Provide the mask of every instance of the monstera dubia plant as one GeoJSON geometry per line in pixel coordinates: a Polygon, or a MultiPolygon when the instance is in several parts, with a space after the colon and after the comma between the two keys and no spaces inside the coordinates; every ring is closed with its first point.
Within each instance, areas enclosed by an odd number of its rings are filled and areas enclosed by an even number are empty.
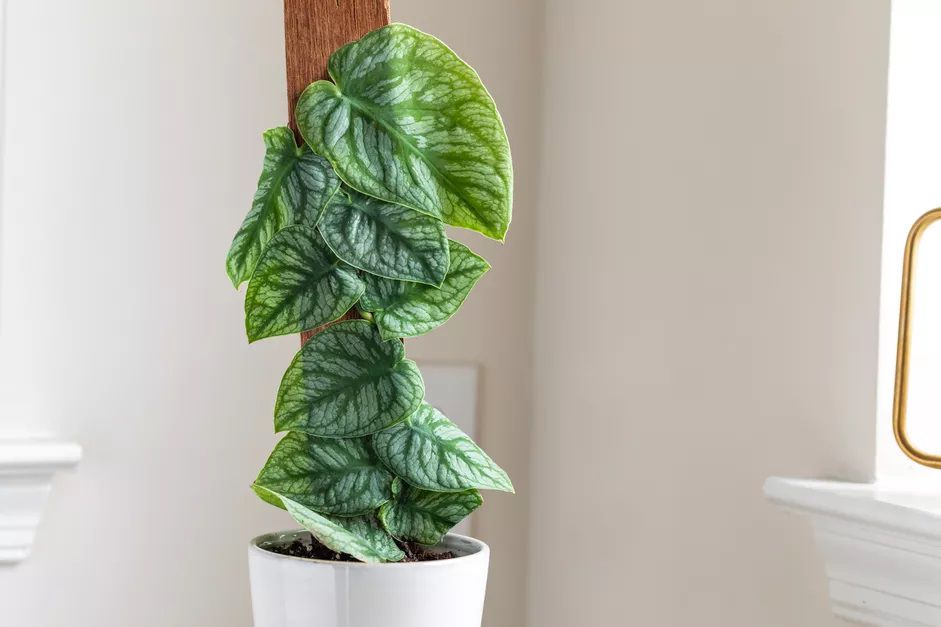
{"type": "Polygon", "coordinates": [[[508,475],[445,415],[424,401],[423,379],[415,363],[406,358],[404,339],[430,332],[453,316],[490,265],[464,245],[448,238],[445,225],[466,228],[502,242],[511,219],[512,167],[507,135],[494,103],[475,71],[439,40],[405,25],[393,23],[335,51],[328,62],[331,81],[316,81],[302,93],[294,112],[303,141],[298,144],[290,127],[273,128],[264,134],[266,154],[254,201],[227,254],[227,272],[236,289],[246,280],[245,323],[249,341],[316,330],[295,356],[281,382],[274,411],[274,430],[285,433],[252,486],[262,500],[284,509],[325,547],[365,562],[402,561],[409,543],[432,545],[483,502],[479,490],[514,491],[508,475]]]}

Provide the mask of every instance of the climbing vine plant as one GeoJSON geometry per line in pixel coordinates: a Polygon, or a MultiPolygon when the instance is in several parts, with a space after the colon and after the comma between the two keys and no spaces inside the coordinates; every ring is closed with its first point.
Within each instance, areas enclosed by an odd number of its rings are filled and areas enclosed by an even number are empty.
{"type": "Polygon", "coordinates": [[[424,401],[424,384],[416,363],[406,358],[403,339],[428,333],[452,317],[490,265],[469,248],[448,238],[444,225],[461,226],[502,242],[511,219],[512,167],[507,137],[495,104],[475,72],[439,40],[405,25],[393,23],[333,52],[328,67],[331,80],[312,83],[301,95],[294,113],[304,142],[299,146],[289,127],[273,128],[264,134],[266,154],[254,201],[227,254],[227,272],[236,289],[246,280],[245,321],[249,341],[313,330],[319,330],[297,353],[281,381],[274,412],[275,431],[285,433],[252,486],[260,498],[285,510],[325,546],[367,562],[399,561],[405,557],[396,540],[432,544],[483,503],[479,490],[514,491],[508,475],[445,415],[424,401]]]}

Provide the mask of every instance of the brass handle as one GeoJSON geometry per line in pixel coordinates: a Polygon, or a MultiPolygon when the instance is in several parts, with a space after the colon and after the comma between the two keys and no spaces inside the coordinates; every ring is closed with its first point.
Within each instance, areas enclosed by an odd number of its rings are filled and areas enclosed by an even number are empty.
{"type": "Polygon", "coordinates": [[[911,338],[911,308],[915,261],[920,240],[926,229],[932,224],[941,219],[941,207],[926,213],[916,220],[908,235],[904,254],[900,306],[899,325],[893,411],[893,430],[898,445],[906,455],[917,463],[933,468],[941,468],[941,455],[933,455],[924,452],[912,444],[907,433],[906,422],[909,362],[911,338]]]}

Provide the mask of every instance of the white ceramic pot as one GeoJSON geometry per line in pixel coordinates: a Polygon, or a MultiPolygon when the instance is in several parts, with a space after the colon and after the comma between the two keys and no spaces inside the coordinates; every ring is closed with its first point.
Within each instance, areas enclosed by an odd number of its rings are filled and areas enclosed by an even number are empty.
{"type": "Polygon", "coordinates": [[[254,627],[481,627],[489,560],[489,547],[474,538],[448,534],[437,548],[453,552],[457,557],[445,560],[408,563],[371,564],[304,559],[277,554],[264,549],[276,545],[288,545],[295,539],[308,537],[306,531],[291,531],[263,535],[254,539],[249,546],[249,559],[254,627]]]}

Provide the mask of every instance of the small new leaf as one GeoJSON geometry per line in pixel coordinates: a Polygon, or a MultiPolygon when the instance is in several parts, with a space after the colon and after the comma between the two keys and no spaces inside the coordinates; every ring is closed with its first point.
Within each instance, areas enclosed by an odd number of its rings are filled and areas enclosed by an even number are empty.
{"type": "Polygon", "coordinates": [[[264,133],[266,153],[252,207],[232,242],[226,261],[227,272],[235,288],[250,278],[267,243],[280,229],[293,224],[316,226],[327,202],[339,188],[339,180],[328,162],[315,154],[305,145],[298,148],[292,131],[286,127],[278,127],[264,133]]]}
{"type": "Polygon", "coordinates": [[[262,499],[283,508],[293,517],[296,522],[308,531],[325,546],[339,553],[344,553],[367,563],[395,562],[404,558],[404,553],[399,549],[394,540],[381,526],[374,514],[354,517],[334,517],[320,514],[290,499],[255,485],[256,491],[262,499]]]}
{"type": "Polygon", "coordinates": [[[320,227],[324,239],[337,256],[352,266],[382,277],[424,283],[437,286],[444,280],[449,266],[448,242],[443,224],[439,221],[409,208],[368,197],[355,191],[344,188],[332,198],[325,211],[320,227]]]}
{"type": "Polygon", "coordinates": [[[412,337],[424,334],[443,324],[456,313],[476,283],[490,268],[489,264],[462,244],[449,240],[450,266],[440,289],[412,282],[396,281],[370,275],[365,275],[366,290],[360,302],[360,309],[372,313],[384,339],[412,337]]]}
{"type": "Polygon", "coordinates": [[[325,244],[315,228],[303,226],[292,226],[283,229],[272,238],[265,250],[249,283],[245,303],[246,331],[250,341],[312,329],[338,319],[353,306],[364,292],[364,284],[355,271],[339,261],[325,244]]]}
{"type": "Polygon", "coordinates": [[[475,71],[439,40],[404,24],[393,24],[374,31],[332,53],[328,70],[335,83],[319,80],[308,87],[300,97],[295,113],[303,136],[318,154],[325,156],[348,185],[367,194],[439,217],[449,224],[472,229],[494,239],[503,239],[511,219],[512,167],[507,136],[496,106],[475,71]]]}
{"type": "Polygon", "coordinates": [[[405,485],[397,487],[395,499],[386,503],[380,508],[379,517],[383,525],[390,534],[399,539],[414,541],[428,545],[436,545],[447,532],[481,505],[483,501],[479,493],[475,490],[447,493],[426,491],[405,485]]]}
{"type": "Polygon", "coordinates": [[[400,341],[383,341],[375,325],[365,320],[352,320],[334,324],[312,338],[298,353],[285,374],[280,387],[275,412],[276,431],[296,430],[326,437],[345,438],[375,433],[405,419],[418,408],[424,395],[424,385],[415,363],[405,358],[404,347],[400,341]]]}
{"type": "MultiPolygon", "coordinates": [[[[337,439],[333,438],[320,438],[299,432],[290,432],[279,442],[252,486],[275,494],[283,500],[289,499],[320,514],[351,516],[369,513],[391,498],[393,476],[384,468],[364,438],[337,439]]],[[[270,494],[258,493],[263,498],[277,505],[276,501],[270,500],[270,494]]]]}
{"type": "Polygon", "coordinates": [[[430,404],[423,403],[419,409],[404,422],[376,434],[373,441],[374,450],[383,463],[399,477],[413,486],[428,490],[443,492],[457,492],[473,488],[498,490],[512,492],[513,486],[508,476],[492,459],[452,422],[430,404]]]}

